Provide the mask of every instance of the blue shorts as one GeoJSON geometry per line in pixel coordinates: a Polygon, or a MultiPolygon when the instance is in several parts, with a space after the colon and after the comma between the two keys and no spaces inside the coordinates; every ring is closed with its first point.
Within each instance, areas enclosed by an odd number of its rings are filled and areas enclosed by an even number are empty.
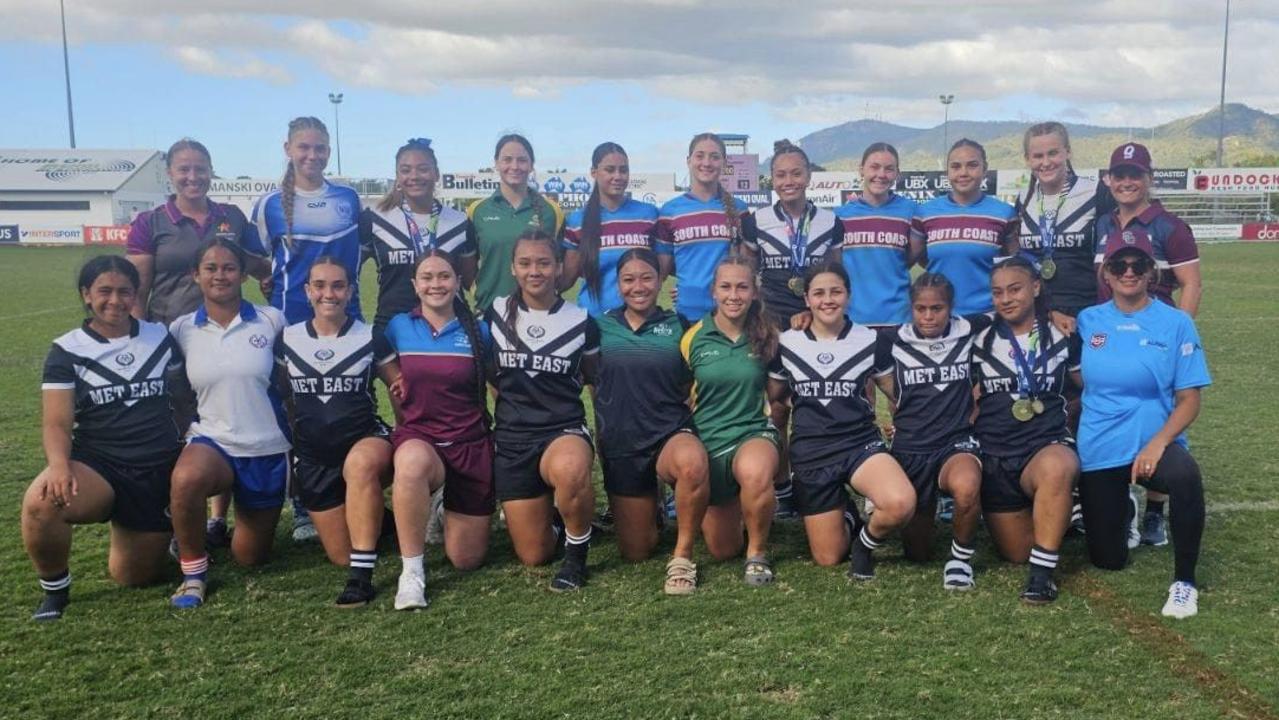
{"type": "Polygon", "coordinates": [[[234,474],[233,489],[235,504],[248,509],[268,509],[282,506],[285,499],[289,473],[288,452],[255,457],[234,457],[212,439],[200,435],[189,439],[189,444],[201,444],[216,450],[226,461],[234,474]]]}

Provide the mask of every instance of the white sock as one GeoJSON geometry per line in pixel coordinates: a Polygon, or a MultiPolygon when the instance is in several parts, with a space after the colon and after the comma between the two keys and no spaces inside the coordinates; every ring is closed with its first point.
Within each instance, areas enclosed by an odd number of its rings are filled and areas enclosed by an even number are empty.
{"type": "Polygon", "coordinates": [[[424,575],[424,555],[418,555],[412,557],[402,556],[402,565],[403,571],[420,575],[424,575]]]}

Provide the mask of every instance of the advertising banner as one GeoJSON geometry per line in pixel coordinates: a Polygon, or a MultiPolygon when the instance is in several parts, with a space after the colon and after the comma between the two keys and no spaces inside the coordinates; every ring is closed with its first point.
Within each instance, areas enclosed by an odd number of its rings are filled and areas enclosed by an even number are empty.
{"type": "Polygon", "coordinates": [[[1235,240],[1241,238],[1243,231],[1243,224],[1190,224],[1191,230],[1197,240],[1235,240]]]}
{"type": "Polygon", "coordinates": [[[116,225],[112,226],[83,226],[83,241],[85,245],[109,245],[122,246],[126,245],[130,227],[129,225],[116,225]]]}
{"type": "Polygon", "coordinates": [[[209,195],[244,195],[259,196],[278,189],[278,179],[264,178],[254,178],[226,179],[218,178],[210,181],[209,195]]]}
{"type": "MultiPolygon", "coordinates": [[[[1279,223],[1247,223],[1242,226],[1241,236],[1243,240],[1251,242],[1274,242],[1279,241],[1279,223]]],[[[0,233],[4,230],[0,225],[0,233]]]]}
{"type": "Polygon", "coordinates": [[[759,189],[759,171],[757,154],[731,154],[726,156],[726,162],[721,177],[721,185],[731,193],[757,193],[759,189]]]}
{"type": "Polygon", "coordinates": [[[0,244],[17,244],[20,240],[20,230],[18,225],[0,225],[0,244]]]}
{"type": "Polygon", "coordinates": [[[24,244],[57,244],[64,245],[69,244],[78,245],[83,244],[83,226],[79,227],[37,228],[22,227],[19,234],[20,242],[24,244]]]}
{"type": "Polygon", "coordinates": [[[1268,193],[1279,192],[1279,168],[1230,168],[1226,169],[1190,169],[1190,189],[1201,192],[1229,192],[1268,193]]]}

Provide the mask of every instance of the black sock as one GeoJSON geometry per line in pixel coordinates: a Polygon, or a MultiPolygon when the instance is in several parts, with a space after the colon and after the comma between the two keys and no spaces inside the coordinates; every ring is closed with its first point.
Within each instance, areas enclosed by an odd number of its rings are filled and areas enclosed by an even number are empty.
{"type": "Polygon", "coordinates": [[[589,524],[585,532],[582,536],[577,536],[565,530],[564,534],[565,540],[565,561],[572,561],[585,565],[591,537],[592,533],[592,529],[589,524]]]}
{"type": "Polygon", "coordinates": [[[858,540],[857,545],[859,545],[868,553],[872,552],[880,547],[883,543],[883,539],[875,536],[869,531],[869,525],[864,525],[858,535],[858,540]]]}
{"type": "Polygon", "coordinates": [[[38,579],[44,592],[44,596],[33,617],[37,620],[55,620],[61,617],[69,601],[69,595],[71,580],[70,570],[65,570],[60,573],[38,579]]]}
{"type": "Polygon", "coordinates": [[[1049,551],[1036,544],[1032,548],[1029,561],[1030,565],[1030,571],[1032,575],[1044,575],[1051,577],[1053,572],[1057,565],[1059,560],[1059,555],[1058,551],[1049,551]]]}
{"type": "Polygon", "coordinates": [[[1163,515],[1164,511],[1165,502],[1161,500],[1152,500],[1148,498],[1146,504],[1145,512],[1161,515],[1163,515]]]}
{"type": "Polygon", "coordinates": [[[352,549],[349,558],[349,578],[371,583],[373,572],[377,558],[377,550],[362,550],[352,549]]]}
{"type": "Polygon", "coordinates": [[[774,492],[776,500],[789,500],[793,494],[793,486],[791,480],[787,479],[781,483],[774,486],[774,492]]]}
{"type": "Polygon", "coordinates": [[[970,563],[975,554],[975,550],[974,546],[961,544],[958,540],[952,540],[951,553],[952,559],[966,563],[970,563]]]}

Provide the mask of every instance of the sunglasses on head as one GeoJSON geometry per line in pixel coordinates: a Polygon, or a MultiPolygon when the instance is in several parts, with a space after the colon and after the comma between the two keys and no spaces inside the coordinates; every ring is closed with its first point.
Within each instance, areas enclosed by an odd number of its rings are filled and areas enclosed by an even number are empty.
{"type": "Polygon", "coordinates": [[[1113,275],[1117,277],[1125,275],[1129,269],[1133,270],[1136,275],[1144,275],[1152,269],[1153,263],[1150,259],[1142,257],[1129,259],[1123,258],[1115,258],[1106,262],[1106,269],[1113,275]]]}

